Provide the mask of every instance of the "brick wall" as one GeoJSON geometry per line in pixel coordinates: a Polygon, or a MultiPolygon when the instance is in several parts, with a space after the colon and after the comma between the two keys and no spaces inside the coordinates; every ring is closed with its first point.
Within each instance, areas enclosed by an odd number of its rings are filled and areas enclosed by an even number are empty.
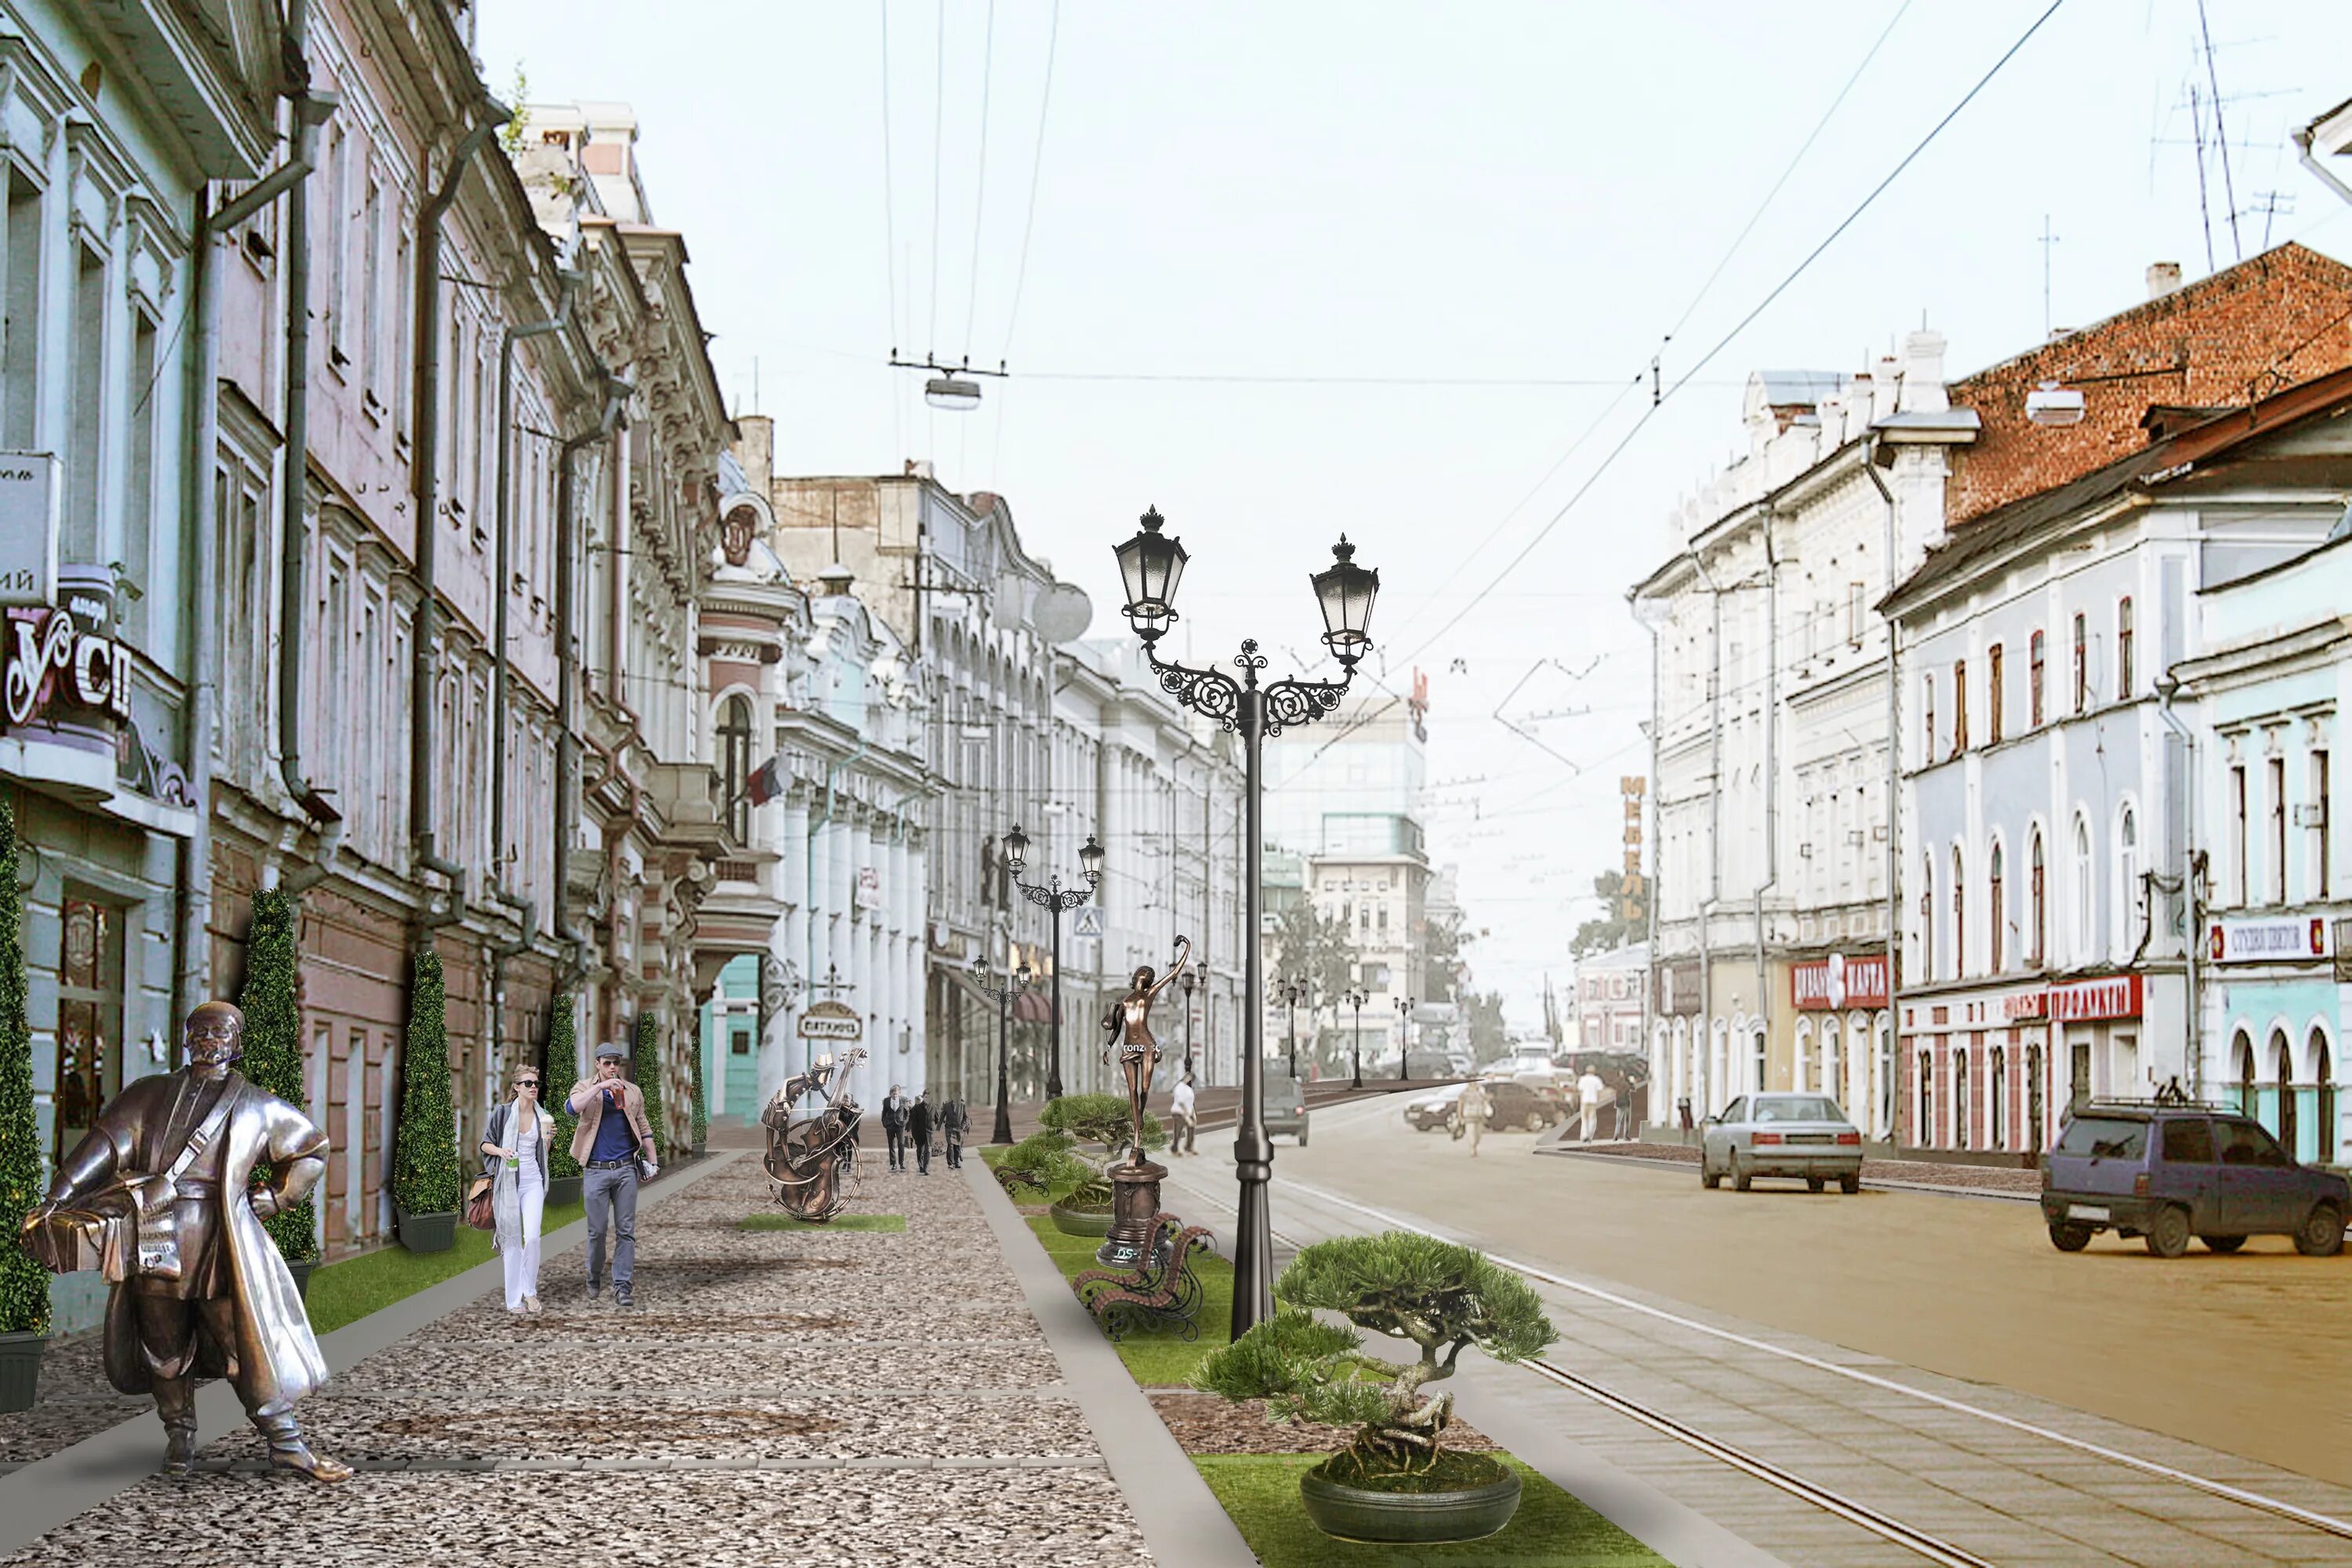
{"type": "Polygon", "coordinates": [[[2299,245],[2288,244],[1951,384],[1951,402],[1978,411],[1983,428],[1974,447],[1957,449],[1947,500],[1948,522],[1955,528],[2000,506],[2069,481],[2146,446],[2142,419],[2151,405],[2230,406],[2352,364],[2352,268],[2299,245]],[[2087,409],[2081,424],[2063,427],[2032,426],[2025,417],[2025,397],[2046,378],[2083,392],[2087,409]]]}

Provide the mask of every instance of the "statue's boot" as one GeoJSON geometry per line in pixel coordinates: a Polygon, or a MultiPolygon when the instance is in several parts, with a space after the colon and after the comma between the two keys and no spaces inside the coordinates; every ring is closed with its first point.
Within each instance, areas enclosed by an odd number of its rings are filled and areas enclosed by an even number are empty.
{"type": "Polygon", "coordinates": [[[272,1468],[297,1471],[322,1483],[336,1483],[351,1479],[355,1472],[351,1467],[334,1459],[313,1452],[304,1442],[297,1420],[291,1413],[273,1415],[256,1415],[251,1418],[268,1444],[269,1460],[272,1468]]]}
{"type": "Polygon", "coordinates": [[[190,1475],[196,1448],[197,1424],[194,1409],[193,1389],[186,1378],[168,1379],[155,1379],[152,1388],[159,1414],[166,1430],[166,1450],[162,1472],[173,1478],[190,1475]]]}

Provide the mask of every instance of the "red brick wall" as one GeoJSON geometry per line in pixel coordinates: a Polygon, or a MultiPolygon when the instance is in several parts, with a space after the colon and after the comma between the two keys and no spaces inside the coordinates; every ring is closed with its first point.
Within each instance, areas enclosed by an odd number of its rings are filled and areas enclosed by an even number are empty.
{"type": "Polygon", "coordinates": [[[1957,449],[1947,500],[1948,522],[1955,528],[2010,501],[2065,483],[2147,445],[2141,421],[2150,405],[2232,406],[2352,363],[2352,268],[2291,243],[1951,384],[1951,402],[1978,411],[1983,428],[1973,447],[1957,449]],[[2047,378],[2084,392],[2087,409],[2083,422],[2068,427],[2032,426],[2024,416],[2025,396],[2047,378]],[[2118,380],[2092,380],[2130,372],[2158,372],[2118,380]]]}

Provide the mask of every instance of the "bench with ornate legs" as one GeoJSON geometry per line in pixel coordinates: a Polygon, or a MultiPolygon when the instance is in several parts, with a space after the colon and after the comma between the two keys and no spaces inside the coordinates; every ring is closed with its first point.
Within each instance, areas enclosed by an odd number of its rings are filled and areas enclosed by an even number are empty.
{"type": "Polygon", "coordinates": [[[1140,1267],[1131,1270],[1102,1268],[1084,1271],[1072,1279],[1073,1287],[1109,1338],[1116,1342],[1134,1329],[1176,1330],[1186,1342],[1197,1338],[1195,1316],[1204,1292],[1192,1261],[1194,1251],[1214,1251],[1213,1234],[1205,1227],[1186,1226],[1178,1216],[1163,1212],[1154,1215],[1154,1244],[1140,1267]]]}

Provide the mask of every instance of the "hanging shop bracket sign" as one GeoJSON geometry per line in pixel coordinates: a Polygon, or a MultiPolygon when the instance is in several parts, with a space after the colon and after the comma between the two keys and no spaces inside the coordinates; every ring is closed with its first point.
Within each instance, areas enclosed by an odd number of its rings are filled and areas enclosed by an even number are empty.
{"type": "Polygon", "coordinates": [[[863,1037],[863,1021],[852,1007],[836,1000],[827,999],[812,1005],[799,1021],[797,1031],[802,1038],[845,1041],[856,1041],[863,1037]]]}

